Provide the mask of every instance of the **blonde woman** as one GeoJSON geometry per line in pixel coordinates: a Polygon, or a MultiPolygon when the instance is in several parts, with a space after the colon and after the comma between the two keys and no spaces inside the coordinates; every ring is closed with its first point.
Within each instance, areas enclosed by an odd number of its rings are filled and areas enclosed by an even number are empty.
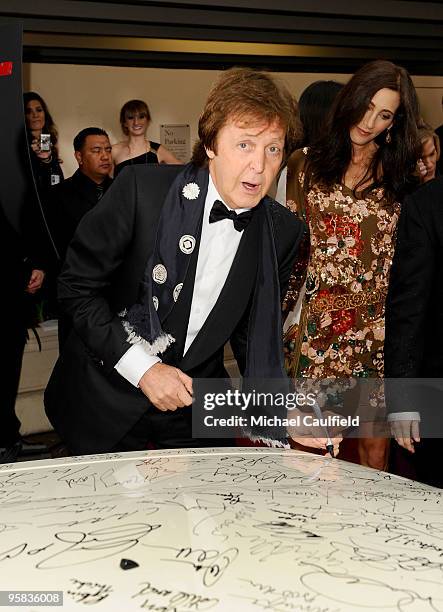
{"type": "Polygon", "coordinates": [[[127,139],[113,145],[112,150],[112,154],[115,167],[114,172],[115,177],[125,165],[139,164],[165,163],[168,164],[182,164],[167,148],[160,144],[147,139],[146,134],[151,121],[151,116],[147,104],[141,100],[130,100],[124,104],[120,112],[120,124],[123,132],[127,139]]]}

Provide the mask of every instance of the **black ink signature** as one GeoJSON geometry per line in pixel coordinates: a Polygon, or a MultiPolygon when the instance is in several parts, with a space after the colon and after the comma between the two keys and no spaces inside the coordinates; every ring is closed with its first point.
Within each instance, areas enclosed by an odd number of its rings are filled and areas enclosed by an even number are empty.
{"type": "Polygon", "coordinates": [[[203,585],[209,587],[214,585],[222,576],[227,569],[235,560],[240,552],[237,548],[232,547],[222,551],[214,549],[207,549],[186,547],[178,548],[167,546],[144,545],[150,548],[156,548],[171,551],[171,558],[162,558],[162,561],[175,562],[190,565],[197,573],[201,572],[202,580],[203,585]]]}

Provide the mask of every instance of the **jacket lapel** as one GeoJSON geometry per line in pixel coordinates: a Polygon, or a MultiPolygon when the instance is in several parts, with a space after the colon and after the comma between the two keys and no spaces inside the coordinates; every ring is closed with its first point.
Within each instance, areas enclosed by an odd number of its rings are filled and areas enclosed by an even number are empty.
{"type": "MultiPolygon", "coordinates": [[[[174,278],[173,286],[169,289],[173,291],[174,286],[181,282],[183,287],[187,283],[189,266],[191,260],[193,255],[197,257],[201,235],[202,221],[206,197],[208,189],[209,173],[208,169],[199,169],[196,179],[198,183],[189,183],[199,188],[198,195],[191,198],[187,197],[186,184],[187,180],[183,180],[179,185],[173,188],[180,203],[177,214],[180,215],[180,219],[177,223],[177,228],[178,232],[171,242],[169,250],[172,252],[178,251],[182,239],[191,237],[194,241],[193,252],[189,255],[182,255],[174,260],[171,257],[171,264],[175,265],[176,269],[171,271],[174,278]]],[[[161,315],[162,324],[171,314],[176,304],[175,299],[168,301],[167,307],[161,315]]],[[[193,273],[195,277],[195,269],[193,273]]]]}

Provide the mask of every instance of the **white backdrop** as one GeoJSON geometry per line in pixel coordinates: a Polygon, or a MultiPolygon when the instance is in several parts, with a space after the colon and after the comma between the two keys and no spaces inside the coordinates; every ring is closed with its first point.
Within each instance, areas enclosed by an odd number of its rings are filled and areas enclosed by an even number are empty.
{"type": "MultiPolygon", "coordinates": [[[[196,70],[41,64],[24,64],[24,89],[37,91],[45,100],[58,128],[60,136],[60,154],[63,161],[63,169],[66,177],[71,175],[77,167],[73,154],[72,141],[80,129],[90,126],[103,127],[108,132],[113,143],[122,139],[119,123],[119,110],[128,99],[137,98],[147,101],[152,117],[152,123],[148,135],[151,140],[160,141],[160,124],[174,124],[189,123],[191,127],[191,143],[196,140],[198,118],[210,87],[219,72],[210,70],[196,70]]],[[[443,114],[441,110],[441,99],[443,92],[443,77],[413,77],[418,91],[424,118],[435,127],[443,123],[443,114]]],[[[317,73],[275,73],[285,81],[293,93],[298,97],[305,87],[313,81],[321,79],[334,79],[345,83],[349,76],[345,74],[317,73]]]]}

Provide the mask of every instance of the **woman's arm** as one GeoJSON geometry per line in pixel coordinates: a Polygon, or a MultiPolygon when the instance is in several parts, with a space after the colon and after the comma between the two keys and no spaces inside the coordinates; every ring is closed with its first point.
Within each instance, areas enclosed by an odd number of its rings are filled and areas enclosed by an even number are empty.
{"type": "Polygon", "coordinates": [[[174,164],[182,164],[183,162],[177,159],[172,152],[170,152],[167,148],[162,145],[160,145],[156,152],[157,154],[158,159],[159,163],[174,164]]]}

